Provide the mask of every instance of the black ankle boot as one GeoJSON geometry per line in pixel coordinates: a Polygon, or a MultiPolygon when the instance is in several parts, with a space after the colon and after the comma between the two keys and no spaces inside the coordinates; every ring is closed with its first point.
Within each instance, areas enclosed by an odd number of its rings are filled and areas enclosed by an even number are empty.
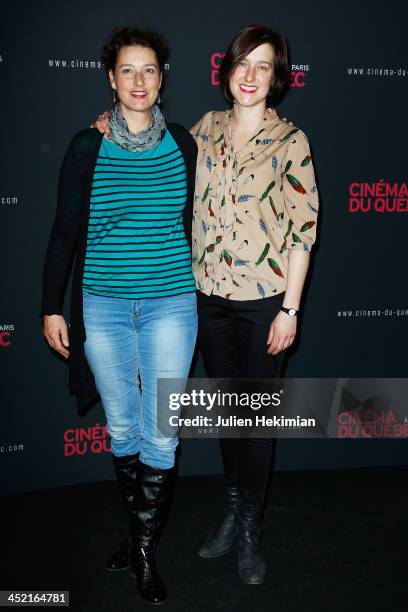
{"type": "MultiPolygon", "coordinates": [[[[133,455],[121,457],[112,456],[119,485],[125,500],[128,513],[130,516],[135,494],[135,489],[137,478],[137,474],[139,463],[139,453],[133,455]]],[[[121,571],[129,569],[128,557],[129,559],[129,536],[128,534],[118,549],[109,556],[105,563],[106,569],[110,571],[121,571]]]]}
{"type": "Polygon", "coordinates": [[[236,519],[239,503],[239,490],[237,486],[230,485],[224,487],[224,518],[221,524],[217,530],[210,532],[198,551],[199,556],[205,558],[214,558],[224,555],[232,549],[236,536],[236,519]]]}
{"type": "Polygon", "coordinates": [[[245,502],[241,502],[238,515],[237,524],[238,531],[237,536],[238,567],[240,578],[244,583],[252,585],[260,584],[263,582],[266,571],[265,563],[260,546],[261,526],[261,521],[263,504],[256,505],[245,502]]]}
{"type": "Polygon", "coordinates": [[[137,486],[137,492],[134,502],[134,508],[131,513],[131,532],[129,552],[129,563],[130,571],[137,579],[139,591],[142,597],[150,603],[159,604],[164,602],[166,598],[166,587],[156,567],[155,554],[158,540],[166,518],[172,490],[173,477],[175,472],[174,468],[164,470],[152,467],[140,462],[139,476],[137,486]]]}

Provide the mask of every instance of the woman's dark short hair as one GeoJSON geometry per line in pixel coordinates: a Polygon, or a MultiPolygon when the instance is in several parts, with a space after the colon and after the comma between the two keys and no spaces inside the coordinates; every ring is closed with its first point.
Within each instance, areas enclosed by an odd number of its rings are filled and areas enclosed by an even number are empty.
{"type": "Polygon", "coordinates": [[[290,73],[287,44],[284,35],[280,32],[261,25],[248,25],[240,29],[234,37],[230,44],[220,65],[220,87],[225,98],[232,103],[233,99],[229,86],[229,80],[233,71],[244,58],[260,45],[268,42],[272,47],[274,51],[274,58],[273,67],[274,79],[270,91],[270,97],[275,103],[281,99],[288,88],[290,73]]]}
{"type": "Polygon", "coordinates": [[[163,36],[157,32],[152,30],[123,27],[118,27],[113,30],[111,37],[107,43],[103,46],[101,54],[101,60],[104,65],[107,74],[115,69],[118,54],[121,48],[125,46],[139,45],[151,49],[155,52],[161,74],[164,75],[165,66],[169,55],[167,43],[163,36]]]}

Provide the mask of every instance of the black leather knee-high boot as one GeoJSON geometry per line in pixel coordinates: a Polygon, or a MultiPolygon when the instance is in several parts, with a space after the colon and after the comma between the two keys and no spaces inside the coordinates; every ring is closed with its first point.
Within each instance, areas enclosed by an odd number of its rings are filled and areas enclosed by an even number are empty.
{"type": "Polygon", "coordinates": [[[129,565],[131,573],[137,578],[140,595],[150,603],[159,604],[164,602],[166,598],[166,587],[156,567],[155,554],[160,534],[163,528],[168,511],[175,471],[175,468],[165,469],[155,468],[140,462],[136,493],[131,514],[131,532],[129,552],[129,565]]]}
{"type": "MultiPolygon", "coordinates": [[[[129,517],[130,516],[135,495],[135,490],[137,479],[137,475],[139,463],[139,453],[133,455],[120,457],[112,456],[119,485],[125,501],[129,517]]],[[[120,571],[127,570],[129,566],[129,534],[125,539],[117,550],[112,553],[106,561],[105,566],[109,571],[120,571]]]]}

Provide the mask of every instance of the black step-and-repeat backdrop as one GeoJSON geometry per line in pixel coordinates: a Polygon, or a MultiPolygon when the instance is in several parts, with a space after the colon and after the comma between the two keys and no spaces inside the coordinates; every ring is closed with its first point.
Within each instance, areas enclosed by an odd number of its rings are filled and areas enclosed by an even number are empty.
{"type": "MultiPolygon", "coordinates": [[[[404,2],[357,0],[271,3],[264,0],[197,3],[162,0],[146,3],[72,0],[68,3],[23,1],[1,7],[0,69],[1,93],[1,170],[0,199],[1,255],[0,351],[1,380],[0,453],[1,492],[12,492],[113,478],[109,441],[100,404],[84,418],[77,416],[74,398],[67,393],[67,365],[49,350],[42,339],[39,315],[42,265],[54,209],[59,166],[71,136],[91,122],[100,111],[110,108],[111,98],[99,57],[100,47],[116,25],[142,25],[158,29],[168,38],[171,48],[165,104],[166,118],[190,127],[208,110],[226,107],[217,87],[219,63],[229,40],[237,29],[246,23],[264,23],[284,31],[291,45],[292,87],[279,111],[306,132],[312,145],[322,204],[318,241],[306,293],[300,338],[286,371],[286,376],[341,377],[406,377],[408,308],[406,261],[408,227],[407,150],[407,123],[408,61],[406,29],[408,11],[404,2]]],[[[405,440],[331,440],[278,440],[275,470],[406,464],[405,440]]],[[[220,472],[220,460],[217,441],[184,440],[180,463],[180,474],[220,472]]],[[[199,359],[195,374],[204,374],[199,359]]]]}

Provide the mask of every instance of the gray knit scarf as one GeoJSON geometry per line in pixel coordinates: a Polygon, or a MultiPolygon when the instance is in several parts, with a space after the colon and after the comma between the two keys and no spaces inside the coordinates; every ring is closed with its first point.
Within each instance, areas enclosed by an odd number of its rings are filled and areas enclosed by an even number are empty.
{"type": "Polygon", "coordinates": [[[164,116],[156,103],[152,108],[152,118],[151,125],[138,133],[134,133],[129,130],[127,122],[121,113],[119,103],[117,103],[111,113],[109,120],[110,134],[108,139],[122,148],[131,151],[142,151],[154,148],[158,145],[164,136],[167,129],[164,116]]]}

